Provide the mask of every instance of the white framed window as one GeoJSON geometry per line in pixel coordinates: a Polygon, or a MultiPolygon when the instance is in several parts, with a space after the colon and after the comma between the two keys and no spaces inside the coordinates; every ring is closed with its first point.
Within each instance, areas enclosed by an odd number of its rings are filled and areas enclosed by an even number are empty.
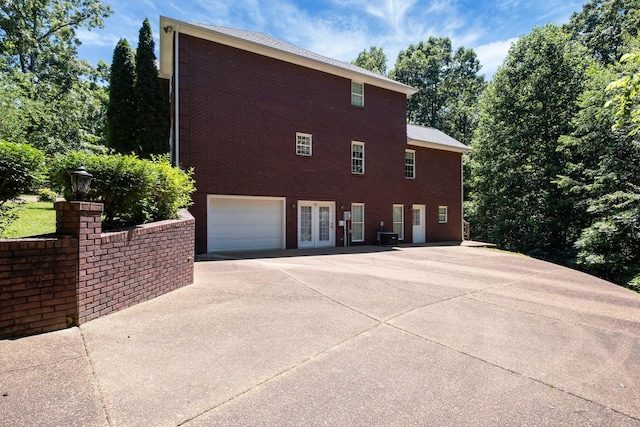
{"type": "Polygon", "coordinates": [[[303,156],[312,156],[312,135],[308,134],[300,133],[296,133],[296,154],[303,156]]]}
{"type": "Polygon", "coordinates": [[[351,103],[353,106],[364,107],[364,84],[355,82],[351,82],[351,103]]]}
{"type": "Polygon", "coordinates": [[[405,178],[410,179],[414,179],[415,177],[415,150],[405,150],[405,178]]]}
{"type": "Polygon", "coordinates": [[[439,206],[438,214],[439,222],[440,223],[447,223],[448,221],[448,207],[446,206],[439,206]]]}
{"type": "Polygon", "coordinates": [[[352,231],[351,236],[352,242],[360,242],[364,241],[364,203],[353,203],[351,206],[351,229],[352,231]]]}
{"type": "Polygon", "coordinates": [[[398,234],[398,239],[403,241],[404,237],[404,205],[393,205],[393,231],[398,234]]]}
{"type": "Polygon", "coordinates": [[[364,174],[365,169],[364,168],[364,143],[360,142],[352,142],[351,148],[352,158],[351,164],[352,168],[352,174],[364,174]]]}

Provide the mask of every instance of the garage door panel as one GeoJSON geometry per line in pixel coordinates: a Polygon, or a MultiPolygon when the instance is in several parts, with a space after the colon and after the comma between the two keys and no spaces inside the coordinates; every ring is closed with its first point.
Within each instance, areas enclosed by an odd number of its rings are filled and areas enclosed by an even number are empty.
{"type": "Polygon", "coordinates": [[[220,251],[283,248],[284,235],[283,224],[284,214],[282,200],[254,198],[221,198],[211,197],[209,203],[208,226],[208,252],[220,251]]]}

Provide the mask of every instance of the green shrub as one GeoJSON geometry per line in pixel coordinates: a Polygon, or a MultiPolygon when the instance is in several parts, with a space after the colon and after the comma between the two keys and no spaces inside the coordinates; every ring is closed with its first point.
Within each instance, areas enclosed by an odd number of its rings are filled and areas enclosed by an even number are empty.
{"type": "Polygon", "coordinates": [[[140,159],[132,155],[99,155],[81,152],[73,152],[55,157],[50,171],[51,180],[62,190],[66,200],[71,200],[73,196],[70,186],[70,172],[82,165],[94,176],[88,198],[88,200],[104,203],[104,213],[103,228],[112,229],[177,217],[178,209],[191,205],[191,195],[195,190],[191,171],[185,172],[170,166],[167,156],[157,158],[152,161],[140,159]]]}
{"type": "Polygon", "coordinates": [[[35,148],[27,144],[16,144],[0,140],[0,237],[11,222],[16,220],[18,216],[18,212],[23,203],[18,197],[22,194],[31,190],[36,183],[40,180],[44,171],[44,154],[35,148]]]}
{"type": "Polygon", "coordinates": [[[44,154],[37,149],[27,144],[16,144],[0,140],[0,205],[7,201],[15,199],[24,193],[30,191],[33,187],[42,177],[44,170],[44,154]]]}
{"type": "Polygon", "coordinates": [[[57,197],[57,193],[54,191],[48,188],[42,188],[37,191],[38,201],[43,202],[55,202],[55,201],[57,197]]]}

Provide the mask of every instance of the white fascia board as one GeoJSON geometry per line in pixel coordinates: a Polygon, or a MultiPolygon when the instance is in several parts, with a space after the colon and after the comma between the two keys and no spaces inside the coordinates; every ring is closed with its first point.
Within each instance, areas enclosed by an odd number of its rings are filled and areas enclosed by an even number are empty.
{"type": "Polygon", "coordinates": [[[412,140],[408,140],[407,145],[426,148],[439,150],[460,153],[464,154],[472,151],[470,148],[455,147],[436,143],[424,141],[412,140]]]}
{"type": "Polygon", "coordinates": [[[368,84],[404,94],[409,97],[419,91],[414,88],[404,84],[360,73],[288,52],[277,49],[244,39],[221,33],[192,24],[160,16],[161,25],[160,50],[160,76],[166,78],[171,75],[171,58],[164,59],[171,54],[170,49],[166,50],[163,45],[163,39],[167,43],[171,44],[171,39],[166,37],[164,28],[171,26],[174,30],[179,29],[180,33],[215,42],[264,56],[346,78],[361,83],[368,84]]]}

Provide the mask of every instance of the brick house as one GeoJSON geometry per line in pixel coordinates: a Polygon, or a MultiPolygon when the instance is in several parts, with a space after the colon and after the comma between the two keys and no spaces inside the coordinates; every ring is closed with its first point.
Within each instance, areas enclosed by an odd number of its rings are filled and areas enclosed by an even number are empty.
{"type": "Polygon", "coordinates": [[[350,64],[324,57],[261,33],[184,22],[161,16],[160,47],[160,77],[164,80],[171,106],[171,154],[174,162],[184,168],[194,167],[197,190],[191,211],[196,219],[196,252],[274,248],[293,248],[371,244],[378,243],[379,231],[396,232],[400,242],[462,241],[462,156],[469,148],[435,129],[406,124],[406,99],[418,90],[350,64]]]}

